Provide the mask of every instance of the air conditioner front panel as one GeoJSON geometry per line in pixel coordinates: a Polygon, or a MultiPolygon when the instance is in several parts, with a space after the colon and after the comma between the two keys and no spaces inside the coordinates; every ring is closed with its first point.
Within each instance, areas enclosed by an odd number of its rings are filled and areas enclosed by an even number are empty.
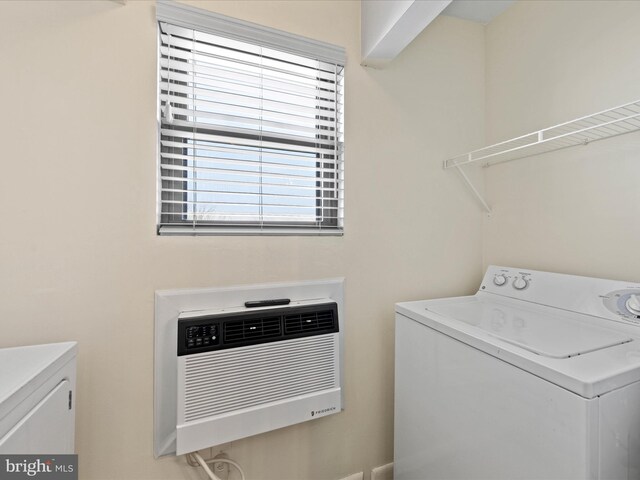
{"type": "Polygon", "coordinates": [[[176,454],[180,455],[234,441],[243,438],[300,423],[340,412],[342,408],[340,387],[326,391],[317,392],[305,396],[292,398],[259,406],[241,411],[230,412],[217,417],[189,423],[177,425],[176,448],[176,454]]]}
{"type": "Polygon", "coordinates": [[[182,424],[238,410],[339,387],[339,366],[337,360],[338,334],[330,334],[283,341],[179,357],[178,414],[178,423],[182,424]]]}
{"type": "Polygon", "coordinates": [[[342,354],[344,346],[344,278],[300,282],[248,285],[215,288],[156,291],[154,391],[154,452],[156,457],[188,453],[340,412],[344,407],[342,354]],[[289,299],[287,304],[269,304],[270,299],[289,299]]]}
{"type": "Polygon", "coordinates": [[[190,355],[178,357],[178,407],[177,448],[178,454],[230,441],[341,411],[340,372],[338,360],[339,336],[334,333],[190,355]]]}

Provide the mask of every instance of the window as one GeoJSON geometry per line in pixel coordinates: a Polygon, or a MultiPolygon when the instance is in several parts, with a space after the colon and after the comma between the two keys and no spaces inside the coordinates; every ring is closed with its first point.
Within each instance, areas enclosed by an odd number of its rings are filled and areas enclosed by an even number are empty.
{"type": "Polygon", "coordinates": [[[166,234],[342,234],[344,206],[343,191],[343,121],[344,51],[339,48],[169,2],[158,2],[159,51],[159,152],[158,233],[166,234]]]}

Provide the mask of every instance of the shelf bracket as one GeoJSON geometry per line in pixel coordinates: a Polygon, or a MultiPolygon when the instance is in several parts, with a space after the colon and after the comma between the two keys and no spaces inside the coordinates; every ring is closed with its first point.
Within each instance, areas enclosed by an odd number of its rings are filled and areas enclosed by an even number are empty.
{"type": "Polygon", "coordinates": [[[475,187],[471,181],[459,165],[455,165],[455,168],[458,172],[465,183],[474,195],[479,202],[480,202],[486,213],[491,214],[492,212],[491,208],[480,193],[475,187]]]}

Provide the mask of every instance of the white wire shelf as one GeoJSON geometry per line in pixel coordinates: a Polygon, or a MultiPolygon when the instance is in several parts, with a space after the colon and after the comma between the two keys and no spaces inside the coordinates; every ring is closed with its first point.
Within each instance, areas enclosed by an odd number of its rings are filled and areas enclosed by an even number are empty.
{"type": "Polygon", "coordinates": [[[483,166],[488,166],[498,163],[527,157],[579,145],[583,145],[596,141],[640,130],[640,100],[564,123],[482,148],[444,161],[444,169],[458,167],[477,162],[483,162],[483,166]]]}

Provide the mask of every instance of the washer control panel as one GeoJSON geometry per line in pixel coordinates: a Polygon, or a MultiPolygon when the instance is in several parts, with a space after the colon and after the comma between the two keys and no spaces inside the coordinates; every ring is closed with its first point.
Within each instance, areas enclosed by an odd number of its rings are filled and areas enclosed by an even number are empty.
{"type": "Polygon", "coordinates": [[[493,275],[493,285],[500,287],[510,286],[517,291],[525,290],[529,287],[531,279],[531,273],[527,272],[512,272],[505,269],[493,275]]]}
{"type": "Polygon", "coordinates": [[[640,327],[640,283],[580,276],[492,265],[488,267],[478,293],[487,293],[584,314],[617,321],[640,327]]]}
{"type": "Polygon", "coordinates": [[[613,313],[621,316],[635,323],[640,324],[640,289],[623,289],[610,292],[607,294],[602,296],[603,303],[606,308],[613,313]]]}

